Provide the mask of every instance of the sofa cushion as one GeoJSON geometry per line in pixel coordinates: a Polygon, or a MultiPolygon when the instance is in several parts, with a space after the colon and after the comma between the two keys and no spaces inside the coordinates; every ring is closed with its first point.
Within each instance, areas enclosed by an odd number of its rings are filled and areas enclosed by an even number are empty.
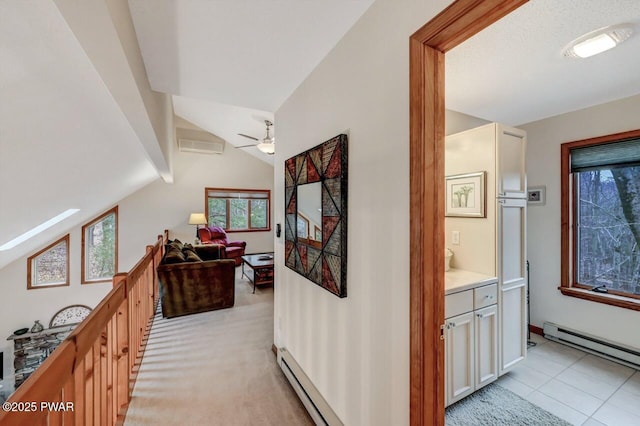
{"type": "Polygon", "coordinates": [[[225,246],[217,244],[207,244],[195,247],[196,252],[203,261],[223,259],[226,258],[225,246]]]}

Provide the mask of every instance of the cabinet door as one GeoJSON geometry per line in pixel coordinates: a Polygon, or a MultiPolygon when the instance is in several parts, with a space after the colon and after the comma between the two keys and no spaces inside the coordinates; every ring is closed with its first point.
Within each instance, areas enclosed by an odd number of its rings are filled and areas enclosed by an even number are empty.
{"type": "Polygon", "coordinates": [[[501,289],[502,296],[500,313],[501,323],[500,335],[501,339],[500,368],[500,375],[504,374],[526,358],[526,311],[525,306],[526,290],[526,286],[523,284],[501,289]]]}
{"type": "Polygon", "coordinates": [[[526,328],[527,324],[526,307],[526,199],[513,199],[511,200],[498,200],[498,259],[500,342],[500,375],[507,371],[526,357],[526,328]]]}
{"type": "Polygon", "coordinates": [[[475,378],[475,368],[474,348],[475,344],[474,329],[474,316],[472,311],[446,320],[445,349],[446,379],[446,405],[449,405],[459,400],[472,393],[475,388],[474,384],[475,378]]]}
{"type": "Polygon", "coordinates": [[[476,390],[496,380],[498,376],[498,314],[497,305],[493,305],[474,312],[476,349],[475,356],[476,379],[475,384],[476,390]]]}
{"type": "Polygon", "coordinates": [[[496,135],[497,141],[496,145],[497,167],[497,197],[526,198],[526,176],[525,163],[526,141],[526,132],[521,130],[500,125],[496,128],[496,135]]]}

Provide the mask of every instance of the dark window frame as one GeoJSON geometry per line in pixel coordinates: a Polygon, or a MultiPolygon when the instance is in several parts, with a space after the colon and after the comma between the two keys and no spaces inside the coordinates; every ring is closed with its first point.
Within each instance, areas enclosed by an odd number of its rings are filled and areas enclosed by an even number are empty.
{"type": "Polygon", "coordinates": [[[226,202],[226,225],[223,227],[226,233],[245,232],[271,232],[271,190],[267,189],[249,189],[227,188],[205,187],[204,193],[205,197],[205,214],[208,222],[209,220],[209,198],[220,199],[224,199],[226,202]],[[230,229],[229,226],[231,218],[230,211],[230,204],[231,198],[227,197],[210,197],[209,192],[223,192],[239,194],[265,194],[267,197],[245,198],[238,198],[247,200],[247,220],[248,228],[242,229],[230,229]],[[266,215],[266,227],[252,227],[251,220],[251,200],[267,200],[266,215]]]}
{"type": "Polygon", "coordinates": [[[562,294],[604,304],[640,311],[640,297],[628,293],[611,290],[607,293],[596,293],[591,291],[592,286],[580,284],[576,280],[577,268],[576,261],[577,233],[575,227],[577,220],[577,209],[575,208],[577,201],[576,181],[578,177],[571,174],[571,153],[573,149],[597,145],[613,143],[640,137],[640,129],[565,143],[561,144],[561,283],[559,289],[562,294]]]}
{"type": "Polygon", "coordinates": [[[31,256],[27,260],[27,289],[29,290],[33,289],[48,288],[68,286],[70,285],[70,234],[66,234],[66,235],[47,246],[31,256]],[[60,244],[61,243],[65,243],[67,249],[65,262],[66,266],[66,279],[64,283],[46,284],[38,284],[33,282],[34,261],[43,254],[60,244]]]}
{"type": "Polygon", "coordinates": [[[89,279],[86,275],[87,248],[86,239],[86,229],[112,214],[114,215],[115,233],[114,264],[114,274],[118,273],[118,236],[119,232],[118,217],[118,206],[116,206],[89,221],[82,226],[81,233],[82,242],[81,245],[81,284],[90,284],[110,282],[114,278],[105,278],[89,279]]]}

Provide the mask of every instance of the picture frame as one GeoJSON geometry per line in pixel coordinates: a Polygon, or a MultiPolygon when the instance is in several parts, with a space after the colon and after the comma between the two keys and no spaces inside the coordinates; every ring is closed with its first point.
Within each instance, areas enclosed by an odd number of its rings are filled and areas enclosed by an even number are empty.
{"type": "Polygon", "coordinates": [[[445,216],[450,217],[459,217],[482,218],[486,218],[486,171],[481,171],[472,173],[453,175],[445,177],[445,186],[446,184],[445,216]]]}
{"type": "Polygon", "coordinates": [[[527,205],[546,205],[546,186],[535,186],[527,188],[527,205]]]}

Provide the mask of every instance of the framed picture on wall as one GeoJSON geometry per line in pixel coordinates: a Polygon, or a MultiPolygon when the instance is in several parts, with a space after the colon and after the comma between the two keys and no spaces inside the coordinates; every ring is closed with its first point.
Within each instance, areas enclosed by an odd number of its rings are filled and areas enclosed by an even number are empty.
{"type": "Polygon", "coordinates": [[[486,217],[485,177],[486,173],[485,171],[448,176],[445,178],[446,188],[446,195],[445,216],[452,217],[477,217],[482,218],[486,217]]]}

